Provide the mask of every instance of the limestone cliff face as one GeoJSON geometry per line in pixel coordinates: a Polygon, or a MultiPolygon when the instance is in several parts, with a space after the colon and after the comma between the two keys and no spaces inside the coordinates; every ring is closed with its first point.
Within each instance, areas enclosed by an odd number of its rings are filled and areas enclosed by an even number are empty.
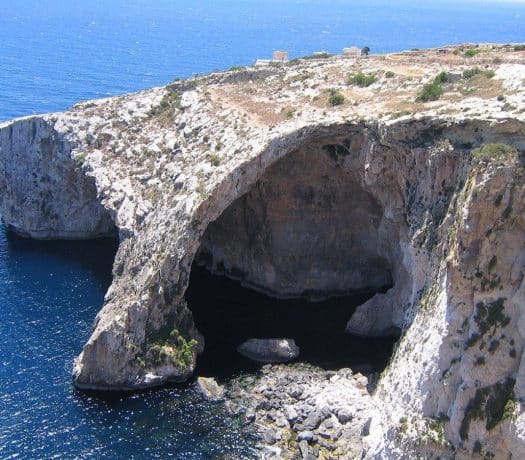
{"type": "Polygon", "coordinates": [[[93,179],[85,176],[75,161],[70,156],[71,146],[67,138],[54,129],[52,120],[33,117],[0,128],[0,206],[5,224],[13,230],[23,235],[40,239],[50,239],[54,238],[71,239],[91,238],[112,235],[114,230],[114,226],[110,216],[97,199],[97,190],[93,179]]]}
{"type": "Polygon", "coordinates": [[[451,454],[451,445],[466,457],[474,453],[525,456],[525,421],[520,400],[524,397],[523,326],[525,243],[523,153],[525,149],[524,87],[515,84],[525,78],[522,57],[503,48],[486,49],[476,64],[495,66],[495,77],[484,75],[449,84],[441,101],[413,104],[417,90],[443,69],[458,73],[473,65],[460,57],[429,52],[422,58],[401,54],[362,60],[340,58],[257,72],[245,71],[208,76],[127,96],[79,104],[66,113],[21,119],[0,125],[0,201],[4,221],[19,233],[38,238],[84,238],[108,234],[116,226],[120,243],[113,270],[113,281],[95,321],[93,333],[76,362],[73,374],[77,387],[97,389],[135,389],[188,378],[205,340],[197,331],[184,297],[193,260],[240,280],[247,286],[282,297],[303,295],[314,299],[366,287],[393,286],[359,307],[346,326],[349,333],[380,335],[402,330],[402,338],[374,396],[376,405],[364,456],[375,457],[451,454]],[[358,70],[375,73],[379,80],[368,88],[347,87],[343,77],[358,70]],[[477,147],[501,142],[509,148],[501,155],[476,152],[477,147]],[[345,93],[346,104],[329,106],[329,88],[345,93]],[[504,91],[506,103],[494,97],[504,91]],[[393,68],[394,79],[383,76],[393,68]],[[493,64],[495,54],[503,63],[493,64]]]}

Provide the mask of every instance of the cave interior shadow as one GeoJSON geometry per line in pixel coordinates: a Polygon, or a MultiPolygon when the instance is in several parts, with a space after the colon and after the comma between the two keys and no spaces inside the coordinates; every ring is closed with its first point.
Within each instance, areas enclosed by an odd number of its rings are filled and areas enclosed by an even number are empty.
{"type": "Polygon", "coordinates": [[[224,276],[214,275],[194,262],[186,297],[196,325],[205,338],[205,349],[198,359],[195,375],[227,378],[242,372],[248,372],[258,370],[262,365],[245,358],[236,351],[237,346],[251,338],[293,338],[302,351],[296,361],[309,363],[327,370],[335,370],[348,367],[366,373],[384,370],[398,337],[362,337],[349,335],[345,331],[346,323],[357,307],[379,292],[385,292],[390,286],[377,290],[368,290],[317,302],[310,302],[302,298],[276,299],[244,287],[238,282],[224,276]]]}

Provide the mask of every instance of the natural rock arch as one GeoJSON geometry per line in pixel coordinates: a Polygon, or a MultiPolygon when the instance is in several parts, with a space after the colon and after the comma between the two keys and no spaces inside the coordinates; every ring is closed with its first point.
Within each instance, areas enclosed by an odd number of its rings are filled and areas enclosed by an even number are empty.
{"type": "MultiPolygon", "coordinates": [[[[402,328],[407,307],[411,305],[416,289],[411,275],[416,255],[408,240],[409,225],[406,217],[406,176],[400,173],[408,161],[415,161],[409,156],[410,148],[403,142],[392,141],[396,146],[379,143],[381,136],[374,126],[346,124],[306,127],[274,139],[258,154],[232,168],[216,181],[216,186],[206,197],[194,193],[193,207],[188,211],[188,199],[182,212],[170,213],[169,226],[161,227],[155,219],[141,231],[143,235],[156,233],[155,241],[165,241],[162,247],[151,247],[151,240],[141,235],[123,242],[115,263],[116,281],[108,293],[106,306],[97,317],[95,332],[77,362],[76,385],[89,388],[111,387],[130,388],[162,383],[169,379],[185,379],[194,367],[190,361],[181,369],[171,366],[147,365],[148,373],[141,368],[137,356],[148,356],[148,348],[158,341],[158,330],[177,329],[187,338],[194,337],[200,344],[194,348],[194,354],[202,348],[202,340],[194,326],[184,298],[192,263],[207,229],[235,202],[250,192],[267,172],[283,161],[290,167],[298,167],[293,155],[303,157],[302,170],[306,156],[312,155],[326,167],[332,168],[375,208],[366,220],[377,234],[369,253],[386,269],[376,273],[378,286],[393,282],[394,287],[385,294],[377,295],[358,309],[348,324],[349,332],[366,335],[385,335],[402,328]],[[135,275],[132,283],[122,287],[120,273],[135,275]],[[150,253],[149,260],[137,257],[137,253],[150,253]],[[122,310],[122,298],[127,299],[128,307],[122,310]],[[137,266],[137,260],[144,260],[144,266],[137,266]]],[[[350,269],[346,280],[327,288],[331,294],[349,289],[366,287],[364,273],[350,269]]],[[[446,181],[454,180],[449,167],[441,173],[446,181]]],[[[426,273],[417,273],[419,284],[424,281],[426,273]]],[[[315,285],[311,293],[324,290],[315,285]]]]}
{"type": "MultiPolygon", "coordinates": [[[[381,378],[375,397],[386,408],[377,423],[389,426],[381,449],[397,449],[395,428],[399,413],[412,413],[425,418],[450,414],[446,437],[471,451],[479,434],[485,436],[495,451],[501,450],[499,433],[485,431],[483,419],[472,418],[472,402],[480,394],[497,392],[503,382],[512,383],[515,397],[523,400],[523,342],[520,336],[524,287],[523,161],[514,157],[473,161],[471,151],[484,143],[503,142],[523,151],[525,147],[523,124],[514,120],[451,122],[438,118],[376,123],[318,123],[298,129],[283,128],[270,134],[259,132],[254,138],[262,148],[229,156],[219,168],[209,170],[204,188],[191,178],[164,183],[164,193],[148,212],[140,209],[141,181],[130,181],[132,174],[117,161],[113,169],[94,154],[83,164],[71,161],[82,153],[83,144],[70,144],[61,124],[50,116],[43,120],[28,118],[0,126],[1,182],[4,209],[14,202],[24,204],[28,183],[19,177],[46,177],[48,159],[58,175],[69,172],[88,185],[88,207],[105,222],[114,219],[121,239],[114,266],[114,279],[95,322],[94,332],[75,365],[75,383],[83,389],[135,389],[189,377],[201,342],[184,299],[191,266],[207,228],[237,200],[248,193],[280,159],[306,148],[330,157],[351,176],[353,182],[380,204],[382,218],[395,233],[387,232],[393,287],[385,294],[377,295],[357,309],[346,328],[351,332],[370,335],[388,333],[393,326],[404,331],[390,366],[381,378]],[[505,313],[488,329],[497,331],[500,344],[489,372],[478,363],[489,336],[471,346],[475,336],[487,332],[483,317],[494,305],[505,313]],[[151,348],[169,340],[179,341],[179,363],[150,360],[151,348]],[[19,156],[29,169],[14,175],[12,155],[19,156]]],[[[508,431],[512,452],[524,453],[520,433],[524,423],[522,412],[517,420],[505,421],[488,414],[508,431]]],[[[22,212],[3,215],[8,225],[20,230],[33,230],[32,219],[22,212]]],[[[30,211],[61,195],[35,194],[30,211]]],[[[52,192],[63,189],[64,181],[41,182],[52,192]]],[[[196,154],[188,168],[194,172],[206,160],[196,154]]],[[[53,231],[68,223],[66,214],[48,228],[53,231]]],[[[72,196],[73,207],[81,206],[72,196]]]]}

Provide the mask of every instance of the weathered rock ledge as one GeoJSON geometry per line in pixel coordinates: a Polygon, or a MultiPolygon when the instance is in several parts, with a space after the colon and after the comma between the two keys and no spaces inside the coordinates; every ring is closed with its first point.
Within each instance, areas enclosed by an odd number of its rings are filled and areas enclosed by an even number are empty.
{"type": "Polygon", "coordinates": [[[378,412],[372,411],[368,435],[362,437],[363,455],[372,458],[412,458],[414,453],[435,456],[442,452],[442,439],[458,458],[476,456],[525,458],[525,366],[522,362],[525,324],[525,199],[523,159],[525,148],[525,69],[523,52],[500,46],[484,46],[472,59],[457,50],[394,54],[360,59],[340,58],[303,62],[262,72],[251,69],[198,78],[126,96],[82,103],[63,113],[29,117],[0,124],[0,206],[6,226],[33,238],[89,238],[118,233],[120,243],[113,270],[113,281],[95,321],[93,333],[76,362],[73,374],[77,387],[95,389],[134,389],[187,379],[205,342],[195,327],[184,298],[193,259],[209,269],[239,279],[244,285],[278,296],[319,298],[361,288],[393,286],[360,306],[347,325],[348,332],[378,336],[401,330],[402,338],[371,399],[378,412]],[[441,99],[417,103],[417,93],[443,71],[448,75],[441,99]],[[376,81],[366,88],[347,84],[347,78],[359,71],[376,75],[376,81]],[[433,446],[416,442],[426,428],[442,434],[433,446]],[[331,105],[331,97],[338,92],[346,97],[342,105],[331,105]]]}

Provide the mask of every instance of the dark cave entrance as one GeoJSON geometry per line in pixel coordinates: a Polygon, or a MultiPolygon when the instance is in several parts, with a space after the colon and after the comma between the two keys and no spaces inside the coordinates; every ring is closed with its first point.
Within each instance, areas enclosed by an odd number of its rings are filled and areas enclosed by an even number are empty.
{"type": "Polygon", "coordinates": [[[396,337],[362,337],[345,334],[345,325],[355,309],[379,291],[366,290],[350,295],[332,298],[318,302],[308,302],[305,298],[287,299],[276,299],[242,286],[239,282],[220,275],[215,275],[194,263],[187,293],[187,299],[197,327],[205,338],[205,349],[198,359],[195,375],[226,378],[243,371],[253,371],[263,366],[244,357],[236,351],[237,346],[251,338],[290,338],[295,340],[301,351],[296,361],[309,363],[328,370],[334,370],[347,367],[366,373],[383,370],[390,358],[396,337]]]}
{"type": "MultiPolygon", "coordinates": [[[[188,304],[197,327],[205,337],[205,351],[199,358],[196,373],[202,375],[225,375],[237,371],[259,367],[237,353],[236,347],[249,338],[289,338],[295,340],[301,351],[298,359],[329,369],[352,367],[367,371],[382,370],[390,358],[395,337],[355,337],[345,333],[346,325],[356,308],[375,295],[391,288],[399,277],[400,250],[393,219],[384,212],[385,204],[366,183],[363,164],[355,160],[366,147],[365,139],[358,134],[350,138],[341,138],[311,142],[285,156],[270,166],[248,192],[230,204],[219,217],[208,225],[194,260],[187,295],[188,304]]],[[[388,305],[383,318],[388,318],[388,305]]]]}

